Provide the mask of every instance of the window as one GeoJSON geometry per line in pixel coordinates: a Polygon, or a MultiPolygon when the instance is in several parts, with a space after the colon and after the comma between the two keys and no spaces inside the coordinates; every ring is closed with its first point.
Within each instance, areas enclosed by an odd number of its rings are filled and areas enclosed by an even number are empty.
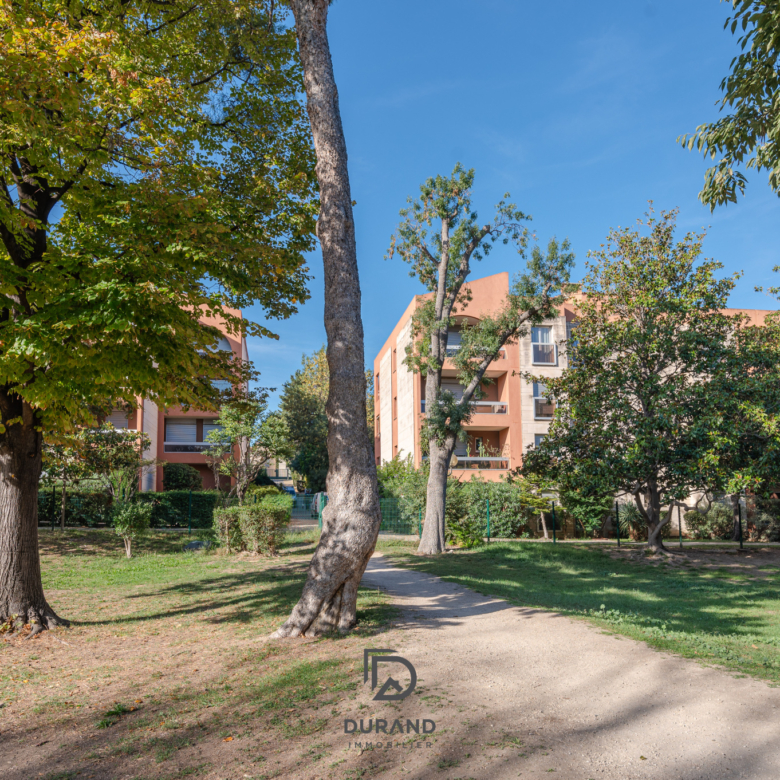
{"type": "Polygon", "coordinates": [[[534,411],[534,418],[538,420],[545,420],[552,419],[554,412],[555,406],[554,402],[550,399],[546,385],[540,382],[533,382],[534,411]]]}
{"type": "Polygon", "coordinates": [[[576,332],[576,323],[567,323],[567,333],[566,354],[568,367],[574,367],[575,365],[577,343],[576,332]]]}
{"type": "Polygon", "coordinates": [[[482,455],[484,448],[484,441],[483,437],[475,437],[474,443],[475,447],[475,452],[477,456],[482,455]]]}
{"type": "Polygon", "coordinates": [[[449,331],[447,336],[446,355],[450,357],[455,355],[461,347],[461,335],[460,331],[449,331]]]}
{"type": "Polygon", "coordinates": [[[535,434],[534,437],[534,447],[538,447],[546,437],[546,434],[535,434]]]}
{"type": "Polygon", "coordinates": [[[557,361],[557,354],[556,347],[552,342],[552,328],[548,326],[540,326],[536,327],[532,327],[532,360],[533,364],[546,365],[556,365],[557,361]]]}
{"type": "Polygon", "coordinates": [[[197,443],[197,425],[195,419],[171,419],[165,421],[165,442],[176,443],[197,443]]]}
{"type": "Polygon", "coordinates": [[[203,442],[212,441],[207,438],[209,433],[214,432],[220,433],[223,427],[215,422],[204,421],[203,428],[203,442]]]}
{"type": "Polygon", "coordinates": [[[227,391],[232,388],[232,383],[228,380],[213,380],[212,385],[215,389],[221,392],[227,391]]]}
{"type": "Polygon", "coordinates": [[[129,427],[128,420],[128,413],[124,411],[113,411],[105,420],[104,422],[112,424],[115,429],[126,429],[129,427]]]}

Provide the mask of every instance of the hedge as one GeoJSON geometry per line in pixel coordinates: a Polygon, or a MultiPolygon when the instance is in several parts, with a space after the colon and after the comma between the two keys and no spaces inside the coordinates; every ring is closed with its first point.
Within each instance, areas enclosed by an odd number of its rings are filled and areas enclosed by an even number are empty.
{"type": "Polygon", "coordinates": [[[275,555],[284,535],[286,527],[289,522],[293,505],[293,498],[287,495],[269,496],[258,499],[256,503],[217,509],[214,513],[214,528],[221,544],[230,552],[245,550],[271,555],[275,555]]]}
{"type": "MultiPolygon", "coordinates": [[[[66,492],[66,526],[83,526],[94,527],[98,525],[109,525],[111,521],[111,498],[105,492],[81,491],[75,488],[66,492]]],[[[38,500],[38,508],[39,524],[46,525],[53,523],[58,526],[61,518],[61,488],[57,488],[54,494],[51,488],[43,488],[39,491],[38,500]]]]}
{"type": "Polygon", "coordinates": [[[190,523],[190,496],[191,498],[191,527],[200,529],[211,528],[214,520],[214,509],[219,502],[222,494],[217,490],[205,491],[199,491],[171,490],[173,491],[139,493],[136,497],[138,501],[151,503],[153,507],[151,521],[151,527],[188,527],[190,523]]]}

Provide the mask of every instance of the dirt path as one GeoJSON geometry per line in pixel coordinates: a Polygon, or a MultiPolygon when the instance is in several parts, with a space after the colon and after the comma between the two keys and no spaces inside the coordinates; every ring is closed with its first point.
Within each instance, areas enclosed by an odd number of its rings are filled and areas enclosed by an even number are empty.
{"type": "Polygon", "coordinates": [[[403,611],[402,630],[392,632],[392,648],[415,665],[421,687],[432,694],[419,698],[434,707],[439,737],[427,775],[408,765],[404,776],[484,779],[549,777],[549,771],[568,779],[583,778],[683,780],[741,778],[776,780],[780,777],[780,691],[754,679],[742,678],[653,650],[641,643],[611,635],[580,621],[537,610],[514,607],[426,574],[392,567],[382,555],[373,556],[363,582],[388,591],[403,611]]]}

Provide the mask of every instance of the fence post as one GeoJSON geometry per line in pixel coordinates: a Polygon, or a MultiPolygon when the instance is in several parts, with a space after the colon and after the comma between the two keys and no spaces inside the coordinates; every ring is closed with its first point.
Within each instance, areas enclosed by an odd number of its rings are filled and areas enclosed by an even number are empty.
{"type": "Polygon", "coordinates": [[[739,529],[739,536],[740,550],[744,549],[743,544],[743,537],[742,520],[741,503],[741,499],[738,499],[738,507],[739,529]]]}
{"type": "Polygon", "coordinates": [[[418,534],[420,539],[421,539],[422,533],[422,509],[421,507],[419,511],[418,522],[418,534]]]}
{"type": "Polygon", "coordinates": [[[489,499],[486,499],[487,519],[487,541],[489,544],[491,534],[490,531],[490,508],[489,499]]]}
{"type": "Polygon", "coordinates": [[[556,534],[556,526],[555,507],[555,503],[553,500],[551,509],[552,511],[552,523],[553,539],[553,543],[555,544],[557,543],[556,534]]]}
{"type": "Polygon", "coordinates": [[[56,487],[53,483],[52,488],[52,499],[51,522],[52,532],[55,526],[56,506],[56,487]]]}
{"type": "Polygon", "coordinates": [[[678,522],[679,542],[679,546],[681,550],[683,546],[682,543],[681,517],[681,509],[678,503],[678,522]]]}
{"type": "Polygon", "coordinates": [[[620,547],[620,529],[619,512],[619,508],[617,500],[615,503],[616,534],[617,538],[617,546],[620,547]]]}
{"type": "Polygon", "coordinates": [[[188,518],[188,534],[191,535],[192,508],[192,489],[190,489],[189,494],[188,518]]]}

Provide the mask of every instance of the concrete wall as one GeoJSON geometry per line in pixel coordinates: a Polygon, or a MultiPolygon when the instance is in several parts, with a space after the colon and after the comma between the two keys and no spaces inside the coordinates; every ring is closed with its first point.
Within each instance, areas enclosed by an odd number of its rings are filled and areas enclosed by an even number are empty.
{"type": "Polygon", "coordinates": [[[403,361],[406,356],[406,347],[411,341],[411,329],[412,321],[409,317],[399,335],[396,351],[396,378],[397,418],[397,452],[399,456],[404,457],[412,455],[413,460],[415,455],[415,426],[417,419],[415,412],[414,374],[410,371],[403,361]]]}
{"type": "Polygon", "coordinates": [[[379,365],[379,372],[380,384],[379,389],[380,437],[380,455],[382,463],[393,459],[393,453],[393,424],[392,408],[393,404],[392,373],[392,349],[388,348],[382,356],[379,365]]]}

